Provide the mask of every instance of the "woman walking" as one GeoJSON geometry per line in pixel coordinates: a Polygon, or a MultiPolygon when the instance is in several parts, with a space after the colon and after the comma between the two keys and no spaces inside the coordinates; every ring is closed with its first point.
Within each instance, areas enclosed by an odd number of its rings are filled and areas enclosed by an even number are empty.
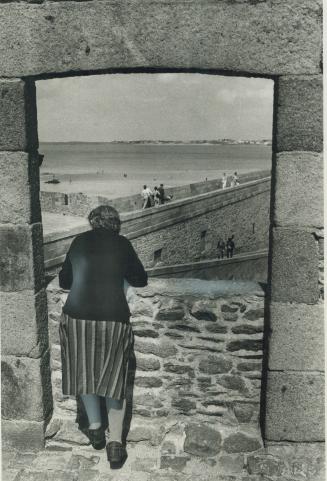
{"type": "Polygon", "coordinates": [[[70,291],[64,307],[59,328],[62,360],[62,389],[64,395],[78,396],[82,399],[89,422],[88,436],[94,449],[106,449],[111,468],[120,468],[127,456],[126,450],[122,443],[123,422],[126,408],[126,387],[129,355],[133,344],[133,332],[129,321],[130,313],[124,292],[124,281],[135,287],[147,286],[147,275],[129,240],[119,234],[121,225],[118,212],[112,206],[100,206],[91,211],[88,218],[92,229],[77,236],[72,242],[59,275],[59,283],[62,288],[70,291]],[[109,442],[106,447],[105,433],[101,422],[100,397],[105,397],[109,420],[109,442]]]}

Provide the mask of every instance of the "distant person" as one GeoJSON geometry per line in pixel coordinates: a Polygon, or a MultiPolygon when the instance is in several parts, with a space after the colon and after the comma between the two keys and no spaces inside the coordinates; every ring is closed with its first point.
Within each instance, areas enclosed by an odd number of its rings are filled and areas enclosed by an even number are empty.
{"type": "Polygon", "coordinates": [[[154,188],[153,197],[154,195],[154,206],[157,207],[160,205],[160,193],[156,185],[154,188]]]}
{"type": "Polygon", "coordinates": [[[225,243],[220,237],[217,244],[218,255],[218,259],[223,259],[224,257],[226,244],[225,243]]]}
{"type": "Polygon", "coordinates": [[[164,204],[165,202],[165,194],[164,185],[161,183],[158,189],[160,196],[160,204],[164,204]]]}
{"type": "Polygon", "coordinates": [[[231,183],[231,187],[235,187],[239,185],[239,179],[237,173],[238,172],[234,172],[233,176],[232,177],[231,183]]]}
{"type": "Polygon", "coordinates": [[[226,245],[227,249],[227,258],[232,258],[234,254],[235,246],[234,239],[234,235],[232,235],[232,236],[228,238],[226,245]]]}
{"type": "Polygon", "coordinates": [[[151,189],[144,185],[141,193],[143,200],[143,205],[142,209],[148,208],[151,207],[151,198],[153,194],[152,193],[151,189]]]}
{"type": "Polygon", "coordinates": [[[222,177],[222,189],[226,189],[227,185],[227,177],[225,172],[222,177]]]}

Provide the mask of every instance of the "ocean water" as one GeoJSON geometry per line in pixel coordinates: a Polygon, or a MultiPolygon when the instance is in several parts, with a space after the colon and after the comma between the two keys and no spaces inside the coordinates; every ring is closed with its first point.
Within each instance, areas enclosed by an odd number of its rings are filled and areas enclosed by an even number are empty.
{"type": "Polygon", "coordinates": [[[271,169],[271,146],[262,145],[190,144],[121,144],[99,143],[41,143],[39,151],[45,155],[41,169],[41,190],[63,192],[79,192],[106,195],[110,197],[115,197],[135,194],[141,191],[143,184],[147,184],[151,187],[162,182],[166,187],[180,185],[217,178],[221,177],[224,172],[228,175],[234,172],[243,173],[256,170],[271,169]],[[60,180],[60,184],[47,184],[46,181],[54,177],[60,180]]]}

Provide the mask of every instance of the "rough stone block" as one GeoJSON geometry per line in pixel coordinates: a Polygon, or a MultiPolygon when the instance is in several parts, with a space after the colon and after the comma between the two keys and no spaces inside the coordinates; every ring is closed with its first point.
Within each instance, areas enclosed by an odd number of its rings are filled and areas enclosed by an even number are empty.
{"type": "Polygon", "coordinates": [[[217,319],[217,315],[213,311],[216,307],[215,303],[213,303],[209,301],[205,302],[206,301],[196,301],[192,307],[191,312],[192,316],[199,320],[214,321],[218,320],[217,319]]]}
{"type": "Polygon", "coordinates": [[[185,433],[186,435],[184,445],[184,451],[188,453],[203,457],[208,457],[213,456],[219,453],[221,449],[221,436],[219,432],[206,425],[192,423],[194,424],[187,425],[185,429],[185,433]]]}
{"type": "Polygon", "coordinates": [[[272,272],[272,278],[271,282],[272,290],[272,299],[276,301],[307,303],[316,303],[319,298],[319,269],[318,245],[312,233],[301,230],[282,228],[274,228],[273,233],[272,272]]]}
{"type": "Polygon", "coordinates": [[[261,338],[259,339],[254,339],[244,338],[246,339],[241,339],[229,342],[227,346],[227,350],[230,351],[235,352],[233,351],[243,350],[258,351],[262,350],[263,342],[261,338]]]}
{"type": "Polygon", "coordinates": [[[167,357],[174,356],[177,352],[176,347],[169,342],[164,342],[163,340],[160,344],[156,344],[151,342],[142,341],[136,338],[134,343],[135,351],[146,354],[153,354],[161,358],[165,358],[167,357]]]}
{"type": "Polygon", "coordinates": [[[246,384],[244,378],[238,375],[223,375],[218,379],[218,383],[228,389],[234,390],[238,391],[242,393],[246,393],[247,389],[246,384]]]}
{"type": "MultiPolygon", "coordinates": [[[[40,222],[41,218],[39,195],[39,163],[37,154],[29,154],[22,152],[0,152],[0,168],[2,180],[2,184],[0,192],[0,221],[3,223],[10,223],[14,224],[40,222]]],[[[0,116],[1,123],[2,116],[0,116]]]]}
{"type": "Polygon", "coordinates": [[[236,432],[238,433],[233,433],[228,436],[224,441],[222,446],[225,451],[229,453],[247,452],[256,451],[262,447],[261,439],[258,438],[258,434],[256,437],[246,433],[240,432],[236,432]]]}
{"type": "Polygon", "coordinates": [[[182,471],[185,467],[187,462],[190,458],[187,456],[162,455],[160,459],[160,469],[171,469],[174,471],[182,471]]]}
{"type": "Polygon", "coordinates": [[[98,70],[103,69],[150,67],[211,69],[247,72],[255,72],[259,74],[282,74],[319,73],[320,67],[322,41],[321,34],[321,3],[316,0],[308,0],[304,3],[297,0],[264,2],[233,2],[226,0],[217,2],[205,1],[170,2],[164,1],[141,1],[136,9],[133,3],[125,2],[118,4],[109,1],[95,2],[46,2],[40,6],[21,3],[1,4],[0,21],[0,76],[25,76],[45,73],[98,70]],[[19,40],[29,38],[24,42],[19,40]]]}
{"type": "Polygon", "coordinates": [[[29,80],[11,79],[13,80],[0,80],[0,150],[8,151],[12,150],[17,151],[27,151],[38,149],[37,125],[36,98],[35,85],[33,81],[29,80]]]}
{"type": "Polygon", "coordinates": [[[285,152],[277,155],[275,199],[274,221],[283,226],[289,225],[308,226],[323,227],[323,159],[321,154],[306,152],[285,152]]]}
{"type": "Polygon", "coordinates": [[[13,291],[18,291],[26,289],[35,289],[36,292],[43,287],[44,275],[43,246],[42,225],[38,223],[29,226],[23,225],[11,226],[13,225],[0,225],[0,270],[1,274],[0,281],[1,290],[6,292],[13,291]]]}
{"type": "Polygon", "coordinates": [[[236,417],[240,424],[241,423],[246,423],[250,422],[253,416],[254,410],[254,405],[247,403],[237,402],[233,404],[233,410],[236,417]]]}
{"type": "Polygon", "coordinates": [[[160,368],[160,362],[157,358],[153,357],[141,357],[139,353],[136,360],[136,366],[137,370],[146,371],[152,371],[159,370],[160,368]]]}
{"type": "Polygon", "coordinates": [[[157,377],[150,376],[142,377],[140,376],[136,378],[134,382],[136,386],[148,388],[156,388],[162,386],[163,383],[161,379],[157,377]]]}
{"type": "Polygon", "coordinates": [[[270,321],[271,331],[269,345],[269,368],[272,370],[284,370],[286,366],[290,370],[324,370],[324,304],[313,305],[290,303],[277,303],[273,302],[270,306],[270,321]]]}
{"type": "Polygon", "coordinates": [[[250,474],[254,474],[270,476],[276,476],[280,477],[285,469],[284,461],[277,458],[277,459],[273,457],[266,454],[255,454],[248,457],[247,461],[248,471],[250,474]]]}
{"type": "Polygon", "coordinates": [[[252,321],[264,318],[264,308],[257,308],[255,309],[249,309],[246,313],[245,311],[244,318],[251,321],[252,321]]]}
{"type": "Polygon", "coordinates": [[[2,402],[2,415],[4,419],[20,420],[41,421],[48,417],[52,409],[52,396],[49,366],[49,353],[47,352],[41,359],[34,359],[23,357],[3,356],[1,364],[2,402]]]}
{"type": "Polygon", "coordinates": [[[324,441],[324,375],[321,373],[311,373],[307,372],[303,373],[293,372],[268,371],[268,379],[266,405],[265,438],[272,441],[280,441],[285,440],[299,442],[324,441]]]}
{"type": "Polygon", "coordinates": [[[47,312],[46,303],[46,294],[43,289],[34,295],[34,291],[26,290],[19,292],[0,292],[0,299],[1,325],[1,345],[2,355],[18,355],[36,358],[41,356],[48,346],[47,312]]]}
{"type": "Polygon", "coordinates": [[[213,374],[226,373],[231,370],[233,365],[231,360],[223,355],[219,356],[209,355],[205,359],[201,359],[199,363],[199,371],[208,374],[213,374]]]}
{"type": "Polygon", "coordinates": [[[2,419],[1,424],[1,436],[3,447],[9,447],[22,452],[39,450],[44,448],[45,440],[44,434],[45,426],[44,422],[21,420],[10,420],[2,419]]]}
{"type": "Polygon", "coordinates": [[[280,77],[277,82],[276,96],[277,98],[276,115],[277,121],[276,133],[277,151],[312,151],[321,152],[323,147],[323,133],[322,129],[323,121],[322,75],[312,75],[310,76],[292,76],[280,77]]]}

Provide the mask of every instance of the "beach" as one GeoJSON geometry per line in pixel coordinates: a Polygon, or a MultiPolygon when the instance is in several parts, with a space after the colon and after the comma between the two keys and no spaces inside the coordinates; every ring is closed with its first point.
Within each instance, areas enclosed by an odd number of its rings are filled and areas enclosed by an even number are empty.
{"type": "Polygon", "coordinates": [[[224,144],[174,144],[92,143],[41,143],[39,151],[45,156],[40,170],[41,190],[67,193],[78,192],[103,195],[111,198],[127,196],[139,193],[145,183],[151,188],[162,183],[167,187],[220,178],[224,172],[229,176],[236,170],[239,174],[251,171],[269,169],[271,165],[271,146],[264,145],[224,144]],[[58,179],[59,184],[45,183],[53,178],[58,179]]]}

